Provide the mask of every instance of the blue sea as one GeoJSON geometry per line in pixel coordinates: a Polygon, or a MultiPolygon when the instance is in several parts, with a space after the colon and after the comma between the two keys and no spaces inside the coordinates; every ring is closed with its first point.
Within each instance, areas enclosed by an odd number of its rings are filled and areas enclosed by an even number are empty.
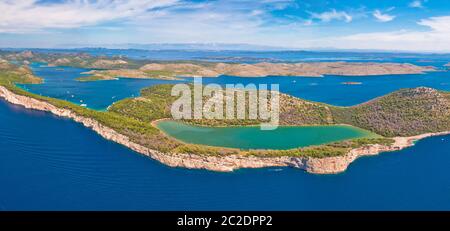
{"type": "MultiPolygon", "coordinates": [[[[120,145],[103,139],[94,132],[78,123],[43,112],[35,111],[12,105],[0,99],[0,210],[450,210],[450,136],[432,137],[420,141],[413,147],[401,151],[357,159],[346,172],[335,175],[316,175],[290,168],[245,169],[230,173],[219,173],[201,170],[191,170],[167,167],[149,158],[140,155],[120,145]]],[[[450,73],[443,71],[417,75],[362,77],[328,76],[320,78],[279,77],[257,78],[238,78],[234,77],[204,78],[203,82],[228,83],[280,83],[280,90],[289,94],[316,101],[345,106],[357,104],[401,88],[421,86],[427,86],[450,91],[450,73]],[[342,85],[344,81],[362,82],[362,85],[342,85]]],[[[33,64],[33,70],[46,81],[41,85],[21,85],[32,92],[67,100],[102,111],[117,100],[138,95],[141,87],[174,81],[123,79],[112,81],[81,83],[74,80],[87,70],[67,67],[48,67],[43,64],[33,64]]],[[[447,57],[427,55],[423,57],[412,57],[412,62],[422,63],[424,59],[429,60],[425,65],[434,65],[442,69],[447,57]]],[[[396,58],[392,55],[385,60],[403,62],[405,57],[396,58]]],[[[322,54],[322,60],[330,59],[329,54],[322,54]]],[[[273,54],[262,57],[273,58],[273,54]]],[[[290,60],[289,55],[281,57],[290,60]]]]}

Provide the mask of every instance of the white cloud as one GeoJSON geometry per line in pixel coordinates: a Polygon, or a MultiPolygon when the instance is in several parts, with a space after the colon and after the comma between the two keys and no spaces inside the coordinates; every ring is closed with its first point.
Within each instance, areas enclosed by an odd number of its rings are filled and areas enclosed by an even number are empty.
{"type": "Polygon", "coordinates": [[[263,10],[254,10],[250,13],[252,16],[256,16],[261,15],[265,13],[263,10]]]}
{"type": "Polygon", "coordinates": [[[378,21],[383,22],[388,22],[394,20],[396,16],[391,15],[387,14],[383,14],[380,10],[375,10],[373,13],[373,15],[378,21]]]}
{"type": "Polygon", "coordinates": [[[330,11],[319,13],[310,13],[312,18],[321,20],[321,21],[325,22],[329,22],[333,20],[342,20],[346,22],[351,22],[353,18],[352,17],[352,16],[347,13],[343,11],[337,11],[334,9],[333,9],[330,11]]]}
{"type": "Polygon", "coordinates": [[[132,17],[145,13],[149,10],[174,4],[179,0],[119,0],[115,1],[109,0],[67,0],[57,3],[43,3],[38,0],[2,0],[0,3],[0,32],[7,33],[23,33],[36,31],[53,28],[60,29],[94,25],[105,22],[132,17]]]}
{"type": "Polygon", "coordinates": [[[240,34],[246,38],[250,37],[250,33],[262,28],[263,22],[272,20],[270,12],[274,10],[281,10],[296,3],[292,0],[264,0],[260,1],[248,0],[222,0],[202,2],[191,2],[180,0],[63,0],[56,3],[45,3],[41,0],[0,0],[0,33],[18,33],[27,34],[32,32],[63,33],[68,32],[57,30],[85,27],[101,29],[94,37],[104,37],[104,28],[121,28],[125,30],[142,32],[146,30],[151,37],[147,40],[158,38],[166,40],[179,40],[185,38],[195,40],[202,40],[224,37],[232,37],[238,39],[240,34]]]}
{"type": "Polygon", "coordinates": [[[384,49],[412,51],[425,51],[448,52],[450,51],[450,43],[448,38],[450,38],[450,16],[444,16],[440,17],[433,17],[421,20],[416,24],[428,27],[429,30],[425,31],[418,31],[404,30],[389,32],[363,33],[340,37],[332,40],[333,41],[321,41],[335,47],[344,48],[376,49],[384,49]]]}
{"type": "Polygon", "coordinates": [[[432,17],[427,19],[423,19],[418,22],[419,25],[430,27],[433,31],[438,32],[450,32],[450,16],[442,16],[440,17],[432,17]]]}
{"type": "Polygon", "coordinates": [[[410,2],[408,6],[412,8],[423,8],[423,4],[422,4],[421,0],[415,0],[411,2],[410,2]]]}
{"type": "Polygon", "coordinates": [[[248,42],[257,34],[262,22],[258,15],[244,14],[239,14],[223,11],[211,11],[207,10],[199,12],[186,12],[175,14],[169,14],[165,17],[157,17],[147,20],[146,16],[142,16],[131,22],[135,27],[141,38],[143,43],[151,41],[155,42],[162,41],[170,43],[195,42],[223,42],[236,43],[248,39],[248,42]]]}
{"type": "Polygon", "coordinates": [[[331,26],[326,28],[314,26],[323,22],[339,21],[348,22],[355,21],[359,18],[373,17],[382,22],[392,21],[396,18],[391,12],[394,8],[372,11],[364,9],[348,9],[342,12],[334,9],[324,12],[308,12],[311,17],[303,18],[297,16],[275,17],[270,13],[295,2],[290,0],[222,0],[193,3],[181,0],[65,0],[59,3],[41,4],[42,0],[0,0],[0,32],[17,33],[25,33],[21,35],[12,34],[0,36],[0,42],[5,41],[16,46],[20,43],[14,38],[23,38],[22,44],[33,43],[39,46],[43,43],[54,44],[67,42],[106,43],[173,43],[206,42],[231,43],[248,43],[264,45],[283,46],[298,48],[319,47],[332,47],[350,49],[382,49],[405,50],[450,51],[450,26],[450,16],[426,18],[417,22],[424,30],[405,30],[371,33],[356,33],[360,27],[351,28],[346,25],[331,26]],[[36,34],[28,36],[28,32],[46,31],[53,36],[36,34]],[[53,29],[79,28],[84,26],[87,30],[48,30],[53,29]],[[347,34],[352,30],[356,34],[347,34]]]}
{"type": "MultiPolygon", "coordinates": [[[[291,0],[264,0],[260,1],[248,0],[217,0],[206,3],[202,3],[202,7],[197,7],[199,3],[192,3],[182,2],[174,6],[168,7],[159,11],[163,15],[152,17],[147,14],[138,16],[127,22],[126,26],[135,30],[140,35],[134,36],[134,41],[140,43],[162,42],[173,43],[217,42],[220,43],[241,43],[264,44],[275,43],[275,45],[283,46],[283,44],[276,44],[280,41],[274,38],[287,33],[292,33],[293,29],[284,27],[297,20],[273,17],[271,13],[289,5],[294,7],[295,1],[291,0]]],[[[297,23],[296,27],[303,27],[303,25],[297,23]]]]}

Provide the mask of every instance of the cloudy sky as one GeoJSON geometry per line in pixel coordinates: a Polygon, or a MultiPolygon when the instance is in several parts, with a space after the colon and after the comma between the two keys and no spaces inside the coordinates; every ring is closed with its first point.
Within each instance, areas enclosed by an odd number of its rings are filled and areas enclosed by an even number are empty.
{"type": "Polygon", "coordinates": [[[278,0],[146,0],[0,0],[0,47],[56,47],[66,44],[88,44],[92,45],[132,43],[243,43],[298,48],[388,49],[394,50],[450,52],[450,1],[446,0],[278,0]]]}

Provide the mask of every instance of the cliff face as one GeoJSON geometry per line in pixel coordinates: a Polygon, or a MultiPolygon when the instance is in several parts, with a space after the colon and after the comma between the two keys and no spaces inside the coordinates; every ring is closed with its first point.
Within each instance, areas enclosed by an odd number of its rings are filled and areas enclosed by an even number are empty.
{"type": "Polygon", "coordinates": [[[284,167],[288,166],[303,169],[311,173],[322,174],[326,174],[337,173],[345,171],[350,163],[361,156],[374,155],[382,152],[399,150],[413,145],[413,141],[424,138],[429,136],[449,134],[449,132],[422,134],[424,135],[412,137],[397,137],[394,144],[390,146],[377,145],[373,145],[355,149],[343,156],[336,157],[318,158],[278,157],[263,157],[232,155],[220,156],[207,156],[192,154],[174,154],[164,153],[144,147],[138,144],[133,142],[127,137],[108,127],[107,127],[92,119],[80,116],[69,110],[58,108],[48,103],[25,96],[15,94],[4,87],[0,85],[0,96],[11,103],[24,106],[26,108],[50,112],[58,116],[70,118],[79,123],[93,130],[106,139],[110,140],[125,146],[139,153],[150,157],[162,163],[172,167],[181,167],[195,169],[205,169],[215,171],[227,172],[242,168],[284,167]]]}

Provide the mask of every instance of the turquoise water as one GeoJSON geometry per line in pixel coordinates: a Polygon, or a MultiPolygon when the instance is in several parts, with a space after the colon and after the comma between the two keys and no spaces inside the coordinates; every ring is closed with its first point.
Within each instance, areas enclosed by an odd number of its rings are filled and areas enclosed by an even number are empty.
{"type": "Polygon", "coordinates": [[[314,175],[292,168],[247,169],[231,173],[221,173],[199,170],[191,170],[167,167],[151,159],[141,156],[118,144],[105,140],[89,129],[68,119],[56,117],[48,113],[29,110],[0,101],[0,210],[450,210],[450,136],[429,138],[418,142],[414,147],[404,150],[360,159],[353,163],[345,173],[334,175],[314,175]]]}
{"type": "Polygon", "coordinates": [[[261,130],[259,126],[249,127],[207,127],[195,126],[173,121],[161,121],[156,125],[165,133],[183,142],[213,146],[247,149],[290,149],[299,147],[303,147],[340,141],[348,139],[372,137],[376,137],[376,135],[365,130],[349,126],[299,126],[279,127],[275,130],[265,131],[261,130]]]}

